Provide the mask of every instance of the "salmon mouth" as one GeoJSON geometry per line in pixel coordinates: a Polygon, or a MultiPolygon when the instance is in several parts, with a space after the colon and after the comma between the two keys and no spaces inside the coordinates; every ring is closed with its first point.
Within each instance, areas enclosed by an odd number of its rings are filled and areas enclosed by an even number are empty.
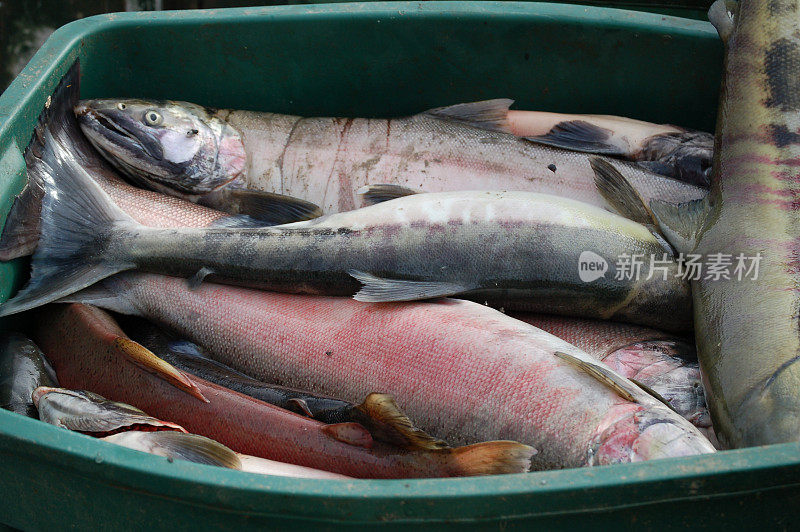
{"type": "Polygon", "coordinates": [[[143,153],[159,162],[163,160],[163,150],[158,139],[144,131],[126,127],[121,121],[114,120],[111,116],[96,109],[82,105],[75,108],[75,114],[85,134],[96,148],[118,157],[126,151],[132,159],[143,153]]]}

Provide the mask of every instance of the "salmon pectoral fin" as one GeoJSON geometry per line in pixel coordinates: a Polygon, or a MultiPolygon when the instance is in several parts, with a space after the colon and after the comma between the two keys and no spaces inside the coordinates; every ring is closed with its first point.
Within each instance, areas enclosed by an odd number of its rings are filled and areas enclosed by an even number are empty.
{"type": "Polygon", "coordinates": [[[612,370],[604,365],[563,352],[556,351],[554,355],[581,370],[616,392],[619,395],[629,401],[636,402],[643,392],[632,383],[617,374],[612,370]]]}
{"type": "Polygon", "coordinates": [[[450,448],[447,443],[428,434],[415,426],[405,413],[401,411],[394,399],[391,395],[380,393],[372,393],[360,404],[354,408],[364,416],[364,420],[359,419],[370,431],[376,438],[399,446],[409,450],[436,450],[450,448]]]}
{"type": "Polygon", "coordinates": [[[202,283],[205,277],[214,273],[214,270],[208,267],[204,266],[197,271],[193,276],[187,279],[187,283],[190,290],[194,290],[198,288],[202,283]]]}
{"type": "Polygon", "coordinates": [[[615,136],[613,131],[590,123],[583,120],[574,120],[557,123],[546,135],[523,137],[527,140],[538,144],[581,152],[615,156],[630,157],[632,151],[627,141],[615,136]]]}
{"type": "Polygon", "coordinates": [[[202,196],[198,199],[198,203],[233,215],[244,215],[248,216],[262,226],[278,225],[312,219],[322,215],[322,209],[316,204],[290,196],[251,189],[225,188],[202,196]]]}
{"type": "Polygon", "coordinates": [[[300,411],[304,415],[310,418],[314,418],[314,415],[307,403],[304,399],[296,398],[292,398],[287,401],[287,403],[296,406],[300,411]]]}
{"type": "Polygon", "coordinates": [[[502,98],[475,102],[464,103],[427,110],[423,115],[464,123],[471,126],[486,130],[512,134],[508,119],[508,111],[514,100],[502,98]]]}
{"type": "Polygon", "coordinates": [[[194,383],[189,376],[160,358],[143,346],[134,341],[118,335],[112,342],[116,350],[134,364],[164,380],[174,386],[207,403],[209,402],[194,383]]]}
{"type": "Polygon", "coordinates": [[[179,459],[195,463],[210,465],[240,470],[243,466],[237,454],[227,447],[215,441],[200,435],[169,431],[161,432],[143,432],[131,431],[113,435],[100,439],[136,450],[165,457],[169,460],[179,459]]]}
{"type": "Polygon", "coordinates": [[[358,423],[352,422],[347,422],[338,424],[324,425],[321,431],[330,437],[347,444],[367,448],[372,448],[374,444],[374,440],[369,432],[365,427],[358,423]]]}
{"type": "Polygon", "coordinates": [[[364,302],[378,302],[409,301],[431,299],[451,296],[469,291],[474,288],[461,284],[436,281],[415,281],[383,278],[375,276],[369,273],[357,270],[350,270],[349,274],[363,284],[362,288],[355,294],[354,299],[364,302]]]}
{"type": "Polygon", "coordinates": [[[609,162],[598,157],[592,157],[588,160],[595,174],[595,184],[602,197],[615,209],[624,216],[637,222],[647,225],[652,225],[657,223],[652,213],[645,203],[644,199],[639,194],[624,176],[609,162]]]}
{"type": "Polygon", "coordinates": [[[677,413],[674,407],[661,395],[652,388],[637,380],[632,378],[628,379],[650,395],[666,406],[672,411],[677,413]]]}
{"type": "Polygon", "coordinates": [[[394,199],[415,194],[418,192],[405,186],[387,184],[373,184],[366,185],[358,189],[355,193],[362,197],[363,204],[367,206],[373,205],[394,199]]]}

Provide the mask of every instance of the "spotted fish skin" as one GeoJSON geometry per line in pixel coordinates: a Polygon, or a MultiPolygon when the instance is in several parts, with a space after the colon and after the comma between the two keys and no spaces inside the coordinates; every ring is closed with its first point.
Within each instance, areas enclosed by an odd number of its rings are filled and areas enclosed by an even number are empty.
{"type": "MultiPolygon", "coordinates": [[[[749,257],[760,255],[757,278],[702,280],[692,283],[698,356],[705,379],[708,402],[718,436],[729,446],[742,447],[800,440],[800,334],[798,315],[800,307],[800,152],[800,2],[796,0],[747,0],[740,2],[731,27],[729,19],[714,23],[728,43],[716,139],[716,162],[712,176],[710,203],[696,232],[694,252],[705,256],[718,253],[749,257]]],[[[712,7],[711,14],[724,8],[719,2],[712,7]]]]}

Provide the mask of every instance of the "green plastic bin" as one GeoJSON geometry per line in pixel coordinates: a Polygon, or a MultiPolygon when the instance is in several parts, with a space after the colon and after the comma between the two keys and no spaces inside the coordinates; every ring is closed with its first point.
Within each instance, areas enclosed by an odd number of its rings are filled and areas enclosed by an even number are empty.
{"type": "MultiPolygon", "coordinates": [[[[498,97],[516,98],[517,108],[619,114],[713,130],[722,53],[715,32],[708,23],[653,14],[573,5],[488,2],[380,3],[312,5],[181,12],[114,14],[83,19],[59,29],[0,98],[0,212],[3,218],[24,181],[23,151],[46,99],[75,58],[81,58],[83,97],[132,96],[180,99],[215,106],[315,115],[381,116],[406,114],[451,103],[498,97]]],[[[352,525],[389,528],[449,528],[457,526],[519,528],[536,525],[552,528],[732,526],[797,525],[800,494],[800,444],[787,444],[636,464],[469,479],[351,481],[274,478],[167,460],[104,443],[4,411],[0,413],[0,522],[27,530],[54,527],[162,529],[253,528],[327,529],[352,525]]],[[[25,262],[0,265],[0,297],[5,298],[25,278],[25,262]]]]}

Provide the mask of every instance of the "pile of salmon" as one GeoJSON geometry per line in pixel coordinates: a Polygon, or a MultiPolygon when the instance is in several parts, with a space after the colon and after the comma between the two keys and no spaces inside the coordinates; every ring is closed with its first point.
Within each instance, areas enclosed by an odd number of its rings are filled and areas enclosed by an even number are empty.
{"type": "Polygon", "coordinates": [[[673,458],[800,439],[800,357],[797,184],[800,179],[800,89],[800,0],[743,0],[735,7],[720,0],[708,12],[727,48],[717,135],[619,117],[511,110],[512,100],[501,99],[439,107],[405,118],[311,118],[250,111],[211,109],[184,102],[129,99],[79,100],[80,67],[76,62],[47,101],[25,154],[28,181],[9,212],[0,242],[2,260],[32,255],[30,281],[0,308],[0,316],[28,312],[30,329],[6,336],[0,347],[0,406],[61,427],[152,454],[263,474],[319,478],[398,478],[491,475],[673,458]]]}

